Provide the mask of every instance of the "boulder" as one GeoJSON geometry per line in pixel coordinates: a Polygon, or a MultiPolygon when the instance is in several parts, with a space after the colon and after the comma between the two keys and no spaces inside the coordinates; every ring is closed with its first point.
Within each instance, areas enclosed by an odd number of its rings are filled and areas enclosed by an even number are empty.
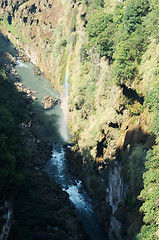
{"type": "Polygon", "coordinates": [[[50,96],[45,96],[43,100],[42,101],[43,108],[47,110],[52,108],[53,107],[58,104],[60,104],[60,99],[57,99],[50,96]]]}

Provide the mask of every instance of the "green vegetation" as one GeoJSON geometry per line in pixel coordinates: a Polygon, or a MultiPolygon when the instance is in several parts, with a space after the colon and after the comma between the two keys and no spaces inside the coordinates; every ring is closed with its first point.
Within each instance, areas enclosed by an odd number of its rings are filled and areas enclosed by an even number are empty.
{"type": "Polygon", "coordinates": [[[99,8],[102,7],[103,9],[105,2],[104,4],[104,0],[92,0],[94,1],[88,0],[83,0],[83,4],[87,5],[85,6],[90,6],[95,8],[99,8]]]}
{"type": "Polygon", "coordinates": [[[22,167],[27,161],[28,155],[25,150],[21,147],[20,142],[20,137],[18,129],[18,124],[23,121],[25,116],[24,107],[24,100],[16,91],[11,82],[10,83],[5,75],[5,73],[1,68],[0,73],[0,86],[1,84],[0,93],[0,147],[1,145],[0,152],[0,194],[6,194],[11,196],[14,195],[18,188],[24,181],[25,176],[24,171],[22,167]]]}
{"type": "Polygon", "coordinates": [[[55,227],[59,229],[54,234],[56,235],[56,239],[61,239],[58,234],[63,234],[65,239],[68,239],[68,235],[66,234],[66,230],[64,226],[65,224],[65,220],[72,214],[68,208],[63,209],[63,203],[58,199],[55,200],[54,194],[60,192],[58,188],[55,183],[49,183],[49,179],[46,180],[44,176],[44,179],[42,176],[38,178],[34,176],[34,173],[29,169],[26,174],[24,184],[20,188],[13,202],[14,206],[14,214],[15,224],[13,224],[10,235],[9,240],[13,240],[15,239],[20,240],[23,235],[23,239],[28,240],[34,239],[34,237],[40,233],[41,235],[46,234],[46,230],[48,226],[55,227]],[[46,185],[47,180],[47,190],[43,191],[46,185]],[[57,212],[60,208],[61,210],[57,212]]]}
{"type": "Polygon", "coordinates": [[[150,4],[148,0],[130,0],[126,1],[126,7],[124,12],[123,21],[124,27],[127,33],[130,34],[136,30],[138,26],[142,24],[142,18],[147,15],[150,9],[150,4]]]}
{"type": "Polygon", "coordinates": [[[118,84],[123,81],[132,83],[138,75],[138,67],[141,61],[143,53],[145,52],[147,47],[150,42],[150,35],[157,37],[156,29],[157,20],[156,16],[158,12],[156,7],[158,6],[157,3],[147,1],[143,0],[138,1],[136,0],[128,0],[124,3],[120,3],[116,5],[115,9],[113,14],[107,13],[104,8],[99,10],[91,11],[92,13],[88,14],[88,19],[87,30],[89,38],[89,41],[87,45],[88,50],[91,47],[96,48],[100,55],[101,56],[106,56],[110,63],[113,63],[111,68],[112,70],[112,76],[118,84]],[[151,21],[153,17],[155,20],[151,21]]]}
{"type": "Polygon", "coordinates": [[[105,12],[100,10],[96,11],[98,12],[93,13],[93,14],[90,18],[87,25],[87,30],[89,38],[89,45],[97,48],[97,50],[101,56],[107,56],[107,58],[112,59],[113,51],[113,36],[115,27],[113,23],[113,16],[110,14],[105,14],[105,12]]]}
{"type": "Polygon", "coordinates": [[[148,240],[149,239],[155,240],[159,236],[157,230],[158,232],[158,223],[159,211],[158,207],[159,195],[159,137],[156,142],[157,144],[158,145],[154,146],[153,150],[149,150],[147,157],[147,161],[145,165],[147,171],[144,173],[143,178],[144,184],[144,188],[141,192],[139,196],[139,199],[145,201],[140,209],[140,211],[144,213],[144,217],[143,220],[145,224],[141,229],[141,231],[139,235],[138,233],[137,239],[141,240],[142,239],[148,240]]]}
{"type": "Polygon", "coordinates": [[[149,240],[149,239],[154,240],[158,239],[159,235],[158,229],[159,211],[158,205],[159,203],[159,128],[158,124],[159,118],[159,84],[158,80],[159,74],[156,70],[155,74],[156,78],[155,79],[156,81],[153,88],[149,89],[149,92],[146,98],[146,103],[149,107],[152,113],[152,117],[151,128],[152,132],[156,135],[156,144],[153,148],[153,149],[148,151],[146,164],[145,162],[146,171],[143,175],[144,188],[141,192],[138,198],[143,201],[143,205],[140,209],[140,211],[144,213],[144,217],[143,220],[145,224],[141,229],[141,231],[139,235],[138,233],[137,239],[142,240],[142,239],[149,240]]]}
{"type": "MultiPolygon", "coordinates": [[[[0,25],[3,25],[4,24],[6,29],[14,35],[12,36],[14,36],[18,39],[19,39],[20,42],[23,43],[23,38],[22,34],[18,31],[18,27],[16,22],[15,22],[13,18],[12,24],[9,24],[8,20],[2,17],[1,13],[0,15],[0,20],[1,18],[0,23],[0,25]]],[[[14,38],[13,41],[15,41],[14,38]]]]}
{"type": "Polygon", "coordinates": [[[159,124],[158,126],[159,118],[159,98],[158,100],[159,92],[159,80],[158,82],[159,73],[157,72],[155,72],[156,77],[156,81],[153,87],[151,88],[150,88],[145,100],[146,105],[150,108],[152,117],[151,131],[152,131],[157,137],[159,133],[159,124]]]}
{"type": "Polygon", "coordinates": [[[140,192],[143,187],[142,177],[144,170],[145,172],[144,164],[146,160],[146,154],[145,154],[142,146],[138,146],[134,148],[129,158],[128,174],[130,179],[130,191],[132,195],[131,197],[132,201],[136,201],[136,199],[140,192]]]}
{"type": "MultiPolygon", "coordinates": [[[[152,70],[145,65],[148,64],[148,56],[146,60],[146,52],[150,51],[149,47],[154,42],[157,46],[159,38],[158,32],[159,14],[159,3],[155,0],[150,1],[146,0],[128,0],[122,3],[117,3],[114,7],[114,11],[107,11],[106,2],[103,8],[98,9],[89,5],[90,4],[87,0],[87,14],[86,16],[87,22],[88,43],[83,46],[81,54],[81,62],[85,65],[92,60],[91,57],[92,51],[97,51],[101,57],[105,56],[109,61],[112,82],[120,85],[124,83],[128,86],[137,87],[142,79],[144,91],[142,93],[145,97],[145,101],[143,106],[137,102],[134,104],[129,101],[126,106],[133,121],[135,121],[135,116],[140,116],[147,107],[151,113],[151,125],[149,128],[150,133],[156,135],[157,139],[153,150],[149,150],[147,157],[143,150],[143,146],[140,145],[133,148],[130,156],[123,156],[124,160],[124,168],[122,173],[129,184],[129,193],[123,204],[123,209],[127,207],[127,213],[124,212],[125,219],[122,219],[123,223],[127,219],[128,221],[124,223],[124,226],[123,232],[128,240],[130,237],[135,239],[135,234],[139,232],[142,221],[141,215],[138,214],[139,208],[144,215],[143,219],[144,223],[140,233],[137,235],[137,239],[154,240],[158,238],[159,234],[157,230],[158,226],[159,216],[158,206],[159,192],[159,143],[158,139],[159,133],[159,102],[158,98],[159,94],[159,84],[158,80],[159,76],[158,65],[159,58],[158,54],[153,58],[158,60],[153,62],[151,66],[154,71],[151,75],[147,72],[152,70]],[[140,65],[145,67],[144,71],[152,77],[148,80],[146,80],[146,74],[142,77],[140,65]]],[[[91,187],[93,192],[94,186],[91,187]]],[[[118,215],[122,216],[122,213],[118,215]]],[[[141,93],[141,88],[139,93],[141,93]]]]}

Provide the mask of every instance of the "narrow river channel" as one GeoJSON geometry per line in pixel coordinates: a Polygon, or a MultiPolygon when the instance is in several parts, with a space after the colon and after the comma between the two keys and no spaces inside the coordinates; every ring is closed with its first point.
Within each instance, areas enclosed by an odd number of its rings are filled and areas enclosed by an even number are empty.
{"type": "MultiPolygon", "coordinates": [[[[52,154],[52,158],[47,162],[45,166],[45,170],[49,174],[50,178],[54,178],[62,187],[62,189],[68,193],[70,201],[75,205],[75,210],[78,220],[82,223],[85,230],[88,235],[90,240],[107,240],[109,239],[103,232],[100,226],[96,215],[93,209],[93,203],[90,197],[86,192],[82,186],[82,183],[68,172],[67,167],[65,156],[65,148],[62,146],[67,143],[68,145],[71,141],[71,136],[68,129],[65,121],[64,114],[60,106],[58,104],[53,108],[49,110],[44,110],[42,106],[42,101],[45,96],[51,96],[59,99],[59,94],[55,92],[51,86],[50,82],[46,79],[44,75],[36,76],[34,73],[34,65],[29,62],[22,62],[18,59],[16,67],[16,70],[19,75],[24,86],[32,90],[37,91],[37,99],[33,103],[33,108],[36,115],[37,121],[36,132],[40,140],[40,138],[48,140],[53,146],[52,154]]],[[[11,54],[15,54],[12,44],[0,36],[0,50],[10,52],[11,54]]]]}

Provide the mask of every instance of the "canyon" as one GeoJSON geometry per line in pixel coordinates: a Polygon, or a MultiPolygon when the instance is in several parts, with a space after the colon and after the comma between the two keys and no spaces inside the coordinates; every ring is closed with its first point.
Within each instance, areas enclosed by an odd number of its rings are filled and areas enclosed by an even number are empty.
{"type": "MultiPolygon", "coordinates": [[[[146,152],[155,145],[156,135],[150,128],[153,117],[150,109],[146,104],[150,82],[155,83],[155,74],[157,74],[158,58],[158,42],[152,37],[140,60],[134,60],[136,65],[126,81],[127,72],[117,78],[119,82],[114,77],[118,68],[119,59],[112,60],[112,54],[106,50],[106,54],[99,53],[100,42],[94,45],[89,38],[97,33],[92,27],[100,24],[94,20],[91,26],[91,19],[101,11],[101,5],[94,9],[89,1],[75,1],[28,0],[2,0],[0,12],[0,29],[2,34],[17,46],[24,50],[26,57],[51,81],[51,85],[64,99],[67,85],[67,95],[68,104],[62,106],[66,119],[68,127],[72,136],[70,147],[65,150],[69,171],[80,180],[91,195],[95,205],[95,210],[102,228],[111,240],[133,239],[143,225],[142,214],[138,211],[142,204],[137,198],[143,188],[142,176],[145,171],[146,152]],[[137,71],[138,75],[134,76],[130,75],[137,71]],[[69,77],[64,74],[69,71],[69,77]]],[[[123,11],[127,6],[125,2],[114,1],[105,1],[104,14],[113,13],[117,25],[121,22],[123,11]]],[[[106,20],[111,25],[113,20],[106,20]]],[[[106,43],[103,39],[102,46],[106,43]]],[[[110,29],[106,30],[109,34],[110,29]]]]}

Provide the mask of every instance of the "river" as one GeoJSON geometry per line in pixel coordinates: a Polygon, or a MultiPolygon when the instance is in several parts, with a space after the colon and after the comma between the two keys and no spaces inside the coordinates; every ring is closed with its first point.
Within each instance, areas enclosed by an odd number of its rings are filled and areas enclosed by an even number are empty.
{"type": "MultiPolygon", "coordinates": [[[[50,83],[45,77],[44,75],[36,76],[34,72],[34,65],[29,62],[22,62],[18,59],[16,67],[16,70],[19,75],[24,86],[38,92],[37,95],[37,99],[33,103],[33,108],[36,115],[37,122],[35,130],[37,135],[40,139],[45,139],[51,143],[53,147],[52,154],[52,158],[46,163],[45,168],[50,177],[55,179],[62,187],[62,189],[68,193],[70,201],[75,205],[75,210],[78,220],[81,221],[86,232],[89,236],[89,240],[108,240],[108,237],[104,233],[99,225],[98,220],[93,208],[93,204],[92,200],[88,194],[87,194],[82,185],[82,182],[77,179],[68,172],[67,168],[67,164],[65,156],[65,148],[62,146],[67,143],[68,145],[71,141],[71,136],[68,129],[67,125],[65,121],[64,113],[59,105],[57,105],[53,108],[49,110],[44,110],[41,103],[44,96],[51,96],[59,99],[59,94],[55,92],[50,83]]],[[[16,52],[13,45],[8,41],[1,36],[0,37],[0,51],[7,51],[14,55],[16,54],[16,52]]]]}

